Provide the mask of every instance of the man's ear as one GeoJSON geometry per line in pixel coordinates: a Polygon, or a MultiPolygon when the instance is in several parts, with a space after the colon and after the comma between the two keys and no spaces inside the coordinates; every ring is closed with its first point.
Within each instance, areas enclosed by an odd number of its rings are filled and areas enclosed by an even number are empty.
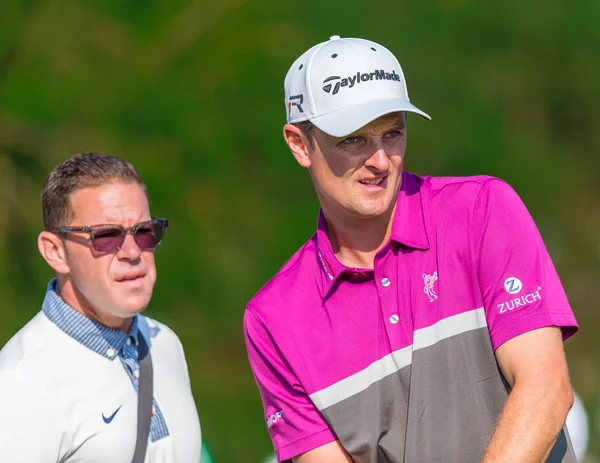
{"type": "Polygon", "coordinates": [[[311,163],[309,155],[309,149],[312,147],[311,142],[307,136],[301,131],[301,129],[292,124],[286,124],[283,129],[284,138],[294,157],[301,166],[306,168],[310,167],[311,163]]]}
{"type": "Polygon", "coordinates": [[[50,267],[60,274],[66,274],[70,272],[70,269],[66,257],[67,257],[64,243],[56,234],[46,231],[42,231],[38,236],[38,240],[37,240],[39,252],[46,261],[50,267]]]}

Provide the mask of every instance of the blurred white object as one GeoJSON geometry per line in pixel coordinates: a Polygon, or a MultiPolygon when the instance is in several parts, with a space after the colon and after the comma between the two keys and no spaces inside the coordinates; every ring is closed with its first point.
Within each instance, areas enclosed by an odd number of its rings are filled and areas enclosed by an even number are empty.
{"type": "Polygon", "coordinates": [[[574,403],[567,417],[566,424],[577,459],[580,463],[584,460],[589,440],[589,421],[583,403],[577,393],[574,390],[574,403]]]}
{"type": "Polygon", "coordinates": [[[278,463],[276,458],[275,455],[271,455],[263,460],[262,463],[278,463]]]}

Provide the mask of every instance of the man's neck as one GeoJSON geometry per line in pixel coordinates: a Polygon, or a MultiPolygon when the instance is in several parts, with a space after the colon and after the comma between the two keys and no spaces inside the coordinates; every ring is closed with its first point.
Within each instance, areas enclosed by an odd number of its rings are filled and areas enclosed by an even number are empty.
{"type": "Polygon", "coordinates": [[[334,253],[340,262],[348,267],[356,268],[373,269],[375,255],[388,241],[391,234],[395,205],[389,212],[379,217],[366,219],[351,219],[323,211],[327,225],[327,233],[334,253]]]}
{"type": "Polygon", "coordinates": [[[74,286],[70,280],[62,281],[59,279],[56,285],[55,290],[58,296],[67,304],[75,310],[88,318],[109,328],[128,333],[134,318],[122,318],[101,313],[100,311],[96,310],[87,302],[85,298],[74,286]]]}

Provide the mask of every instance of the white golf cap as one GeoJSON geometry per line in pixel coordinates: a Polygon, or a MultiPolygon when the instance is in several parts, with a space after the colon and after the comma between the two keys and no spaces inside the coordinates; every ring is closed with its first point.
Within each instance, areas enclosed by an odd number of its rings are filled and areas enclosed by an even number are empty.
{"type": "Polygon", "coordinates": [[[310,121],[322,131],[332,136],[341,137],[351,134],[379,117],[392,112],[406,111],[418,114],[427,119],[431,117],[410,103],[403,73],[398,61],[391,52],[379,44],[363,39],[332,36],[330,40],[313,46],[296,60],[286,75],[284,87],[288,123],[310,121]]]}

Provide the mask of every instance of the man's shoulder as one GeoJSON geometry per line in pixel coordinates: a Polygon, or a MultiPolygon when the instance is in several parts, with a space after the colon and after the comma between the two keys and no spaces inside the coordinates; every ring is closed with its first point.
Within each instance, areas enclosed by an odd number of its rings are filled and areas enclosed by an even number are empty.
{"type": "Polygon", "coordinates": [[[166,324],[148,316],[139,314],[138,326],[145,339],[149,340],[151,344],[157,343],[161,345],[180,345],[180,341],[178,336],[173,329],[166,324]]]}
{"type": "Polygon", "coordinates": [[[489,184],[502,183],[507,183],[503,180],[493,176],[485,175],[463,176],[420,176],[416,175],[414,176],[420,180],[422,191],[437,193],[445,190],[462,191],[466,193],[478,192],[483,187],[489,184]]]}
{"type": "Polygon", "coordinates": [[[149,344],[152,354],[156,359],[160,358],[167,362],[178,364],[181,362],[185,363],[184,345],[175,330],[166,324],[146,315],[139,315],[138,327],[145,339],[149,340],[149,344]]]}
{"type": "Polygon", "coordinates": [[[60,335],[60,330],[53,329],[53,325],[44,314],[40,311],[26,324],[4,345],[0,351],[0,371],[5,371],[22,369],[26,369],[30,364],[42,361],[47,357],[52,349],[48,349],[54,341],[56,335],[60,335]]]}
{"type": "Polygon", "coordinates": [[[425,200],[435,203],[438,211],[449,211],[456,212],[457,208],[461,206],[467,207],[472,206],[479,201],[488,201],[503,198],[516,197],[516,194],[511,186],[504,180],[500,178],[487,175],[465,176],[429,176],[421,177],[414,174],[414,178],[418,180],[420,184],[420,191],[425,200]]]}
{"type": "Polygon", "coordinates": [[[59,407],[59,399],[53,395],[53,391],[59,391],[71,383],[78,370],[72,366],[88,358],[86,349],[72,349],[77,343],[48,319],[46,315],[40,311],[7,342],[0,352],[0,377],[17,388],[21,384],[28,393],[36,393],[40,397],[52,397],[55,402],[53,406],[59,407]]]}
{"type": "Polygon", "coordinates": [[[317,258],[316,235],[313,235],[303,246],[299,248],[283,266],[279,270],[256,294],[248,303],[247,308],[252,308],[252,310],[268,310],[271,308],[279,306],[283,301],[291,301],[296,297],[295,292],[306,293],[308,287],[314,287],[309,283],[314,282],[315,276],[315,272],[319,272],[317,258]]]}
{"type": "Polygon", "coordinates": [[[138,324],[139,329],[143,337],[149,341],[150,351],[152,355],[152,362],[155,368],[155,375],[164,379],[168,377],[170,381],[176,381],[182,384],[189,384],[189,375],[187,363],[183,345],[179,337],[174,330],[164,323],[158,321],[145,315],[139,315],[138,324]]]}

